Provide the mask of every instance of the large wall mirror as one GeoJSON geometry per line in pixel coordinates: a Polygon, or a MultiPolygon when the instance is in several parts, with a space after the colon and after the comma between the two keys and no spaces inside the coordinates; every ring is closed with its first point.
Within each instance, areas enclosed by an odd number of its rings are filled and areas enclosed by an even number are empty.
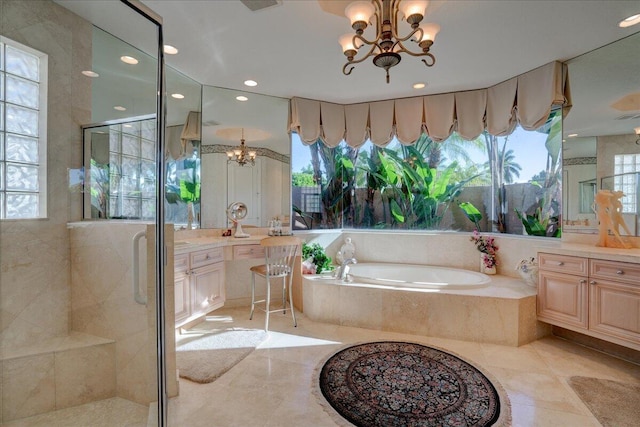
{"type": "Polygon", "coordinates": [[[597,233],[597,221],[591,207],[595,193],[601,189],[624,192],[623,202],[623,213],[629,233],[638,236],[640,232],[639,222],[640,184],[640,141],[635,129],[640,133],[640,58],[637,54],[640,50],[640,33],[637,33],[568,61],[569,72],[573,102],[573,106],[563,123],[563,229],[565,233],[597,233]]]}
{"type": "Polygon", "coordinates": [[[248,209],[247,217],[243,220],[243,225],[266,227],[269,221],[276,218],[287,221],[290,211],[290,137],[287,131],[289,104],[287,99],[210,86],[203,87],[202,134],[202,176],[201,227],[206,228],[225,228],[230,225],[225,210],[232,202],[244,202],[248,209]],[[241,144],[241,140],[245,141],[245,150],[255,152],[255,161],[240,165],[234,152],[241,144]]]}
{"type": "MultiPolygon", "coordinates": [[[[231,202],[244,202],[248,208],[248,215],[243,222],[248,226],[267,226],[270,220],[277,218],[287,222],[290,212],[290,139],[287,129],[289,103],[287,99],[203,85],[167,66],[166,70],[167,92],[167,122],[166,137],[167,153],[166,219],[179,227],[226,228],[230,225],[225,210],[231,202]],[[238,149],[243,139],[247,150],[255,153],[255,160],[243,165],[234,160],[229,161],[228,153],[238,149]]],[[[154,170],[146,165],[152,164],[155,130],[146,128],[149,116],[155,109],[155,88],[141,83],[157,72],[152,65],[154,57],[95,27],[93,34],[93,49],[98,53],[93,68],[99,75],[92,84],[93,100],[99,100],[92,111],[92,125],[85,126],[84,150],[85,166],[90,191],[85,192],[84,217],[88,219],[148,219],[154,216],[154,170]],[[137,64],[126,64],[119,58],[124,55],[136,58],[137,64]]]]}
{"type": "MultiPolygon", "coordinates": [[[[150,220],[155,218],[155,153],[156,133],[155,126],[157,61],[151,48],[138,48],[94,26],[92,37],[92,69],[95,75],[90,75],[93,104],[91,122],[83,125],[83,141],[86,188],[83,205],[84,219],[133,219],[150,220]],[[125,63],[124,56],[132,59],[125,63]]],[[[200,212],[199,168],[200,164],[200,120],[202,85],[170,67],[166,67],[167,109],[166,123],[167,177],[165,212],[167,222],[186,225],[190,221],[197,226],[200,212]]]]}

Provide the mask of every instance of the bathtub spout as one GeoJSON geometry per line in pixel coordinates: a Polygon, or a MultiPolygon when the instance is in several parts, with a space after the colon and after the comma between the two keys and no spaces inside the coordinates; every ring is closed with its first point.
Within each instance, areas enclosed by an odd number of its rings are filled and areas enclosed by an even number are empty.
{"type": "Polygon", "coordinates": [[[353,264],[357,264],[357,260],[354,258],[351,258],[344,260],[341,265],[338,269],[336,273],[336,278],[340,280],[345,280],[347,276],[348,268],[349,270],[348,265],[353,264]]]}

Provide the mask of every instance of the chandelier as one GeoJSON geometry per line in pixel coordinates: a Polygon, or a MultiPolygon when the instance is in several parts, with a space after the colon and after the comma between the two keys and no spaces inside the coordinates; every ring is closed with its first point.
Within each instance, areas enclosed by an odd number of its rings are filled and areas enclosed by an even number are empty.
{"type": "Polygon", "coordinates": [[[241,136],[240,145],[232,150],[226,152],[228,158],[227,161],[228,163],[236,161],[240,166],[244,166],[246,164],[254,165],[256,156],[257,156],[256,151],[247,151],[247,148],[245,144],[244,134],[244,130],[242,127],[241,132],[241,136]]]}
{"type": "Polygon", "coordinates": [[[406,53],[412,56],[423,57],[422,62],[428,67],[435,65],[435,57],[429,51],[440,28],[439,24],[430,23],[419,25],[423,19],[428,4],[427,0],[372,0],[368,1],[356,1],[349,4],[345,9],[345,15],[350,19],[351,25],[355,32],[346,34],[339,38],[339,42],[348,61],[343,67],[343,74],[350,75],[355,65],[372,56],[374,65],[386,70],[386,82],[389,83],[389,69],[401,61],[401,53],[406,53]],[[398,20],[400,13],[411,27],[411,31],[404,38],[399,35],[398,20]],[[364,31],[375,16],[376,38],[370,41],[363,36],[364,31]],[[421,51],[414,52],[406,46],[404,42],[412,42],[417,44],[421,51]],[[355,58],[358,52],[364,45],[368,45],[368,51],[363,57],[355,58]]]}

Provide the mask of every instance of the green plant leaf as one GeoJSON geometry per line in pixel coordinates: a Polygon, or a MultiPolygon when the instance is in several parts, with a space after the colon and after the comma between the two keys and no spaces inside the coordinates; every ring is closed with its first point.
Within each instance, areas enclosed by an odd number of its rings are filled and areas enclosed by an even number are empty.
{"type": "Polygon", "coordinates": [[[459,206],[468,219],[472,221],[476,226],[477,229],[479,223],[483,218],[481,213],[472,203],[468,202],[460,202],[459,206]]]}
{"type": "Polygon", "coordinates": [[[391,212],[393,216],[398,222],[403,223],[405,222],[405,217],[402,212],[402,210],[396,200],[392,199],[390,203],[391,212]]]}

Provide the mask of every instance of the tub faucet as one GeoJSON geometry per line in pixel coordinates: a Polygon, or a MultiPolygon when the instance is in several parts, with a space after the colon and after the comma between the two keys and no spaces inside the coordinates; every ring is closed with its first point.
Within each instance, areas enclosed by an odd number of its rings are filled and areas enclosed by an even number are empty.
{"type": "Polygon", "coordinates": [[[347,276],[348,266],[348,265],[353,264],[357,264],[357,260],[354,258],[350,258],[344,260],[341,265],[338,269],[336,273],[336,278],[340,280],[345,280],[347,276]]]}

